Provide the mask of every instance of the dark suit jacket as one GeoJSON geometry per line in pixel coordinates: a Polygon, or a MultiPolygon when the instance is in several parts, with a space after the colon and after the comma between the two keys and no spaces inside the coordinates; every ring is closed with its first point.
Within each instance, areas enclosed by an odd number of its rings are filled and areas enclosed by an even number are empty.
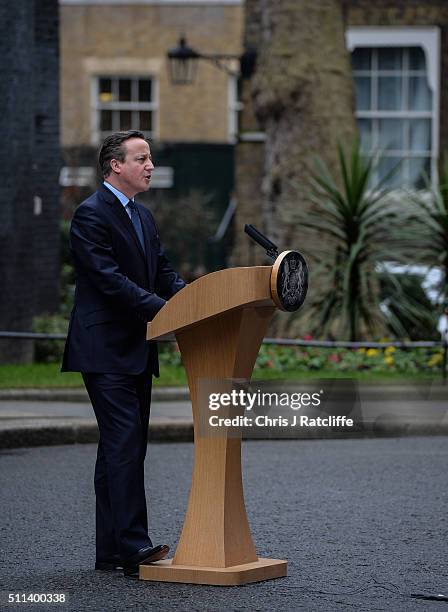
{"type": "Polygon", "coordinates": [[[75,297],[63,359],[62,371],[79,371],[89,373],[119,373],[136,375],[143,372],[149,363],[153,373],[158,376],[157,343],[146,341],[146,323],[151,320],[170,297],[186,285],[174,270],[164,254],[152,214],[143,205],[137,204],[144,234],[146,255],[143,250],[128,214],[121,203],[109,189],[103,185],[77,208],[72,221],[70,235],[70,246],[76,273],[76,286],[75,297]]]}

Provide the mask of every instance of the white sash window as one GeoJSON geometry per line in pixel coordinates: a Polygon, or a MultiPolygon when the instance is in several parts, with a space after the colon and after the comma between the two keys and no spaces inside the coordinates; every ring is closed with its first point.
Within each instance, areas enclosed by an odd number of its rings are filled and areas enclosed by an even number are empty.
{"type": "Polygon", "coordinates": [[[426,175],[434,182],[437,176],[439,87],[439,32],[437,28],[353,28],[347,32],[348,46],[352,54],[352,65],[356,97],[356,112],[363,151],[369,154],[380,154],[380,161],[374,179],[375,183],[398,165],[397,170],[388,182],[390,187],[407,187],[424,188],[426,175]]]}
{"type": "Polygon", "coordinates": [[[142,131],[147,138],[153,136],[154,128],[154,116],[157,106],[154,100],[154,79],[147,76],[104,76],[94,78],[95,100],[95,106],[94,111],[95,115],[96,131],[101,140],[113,132],[133,129],[142,131]]]}

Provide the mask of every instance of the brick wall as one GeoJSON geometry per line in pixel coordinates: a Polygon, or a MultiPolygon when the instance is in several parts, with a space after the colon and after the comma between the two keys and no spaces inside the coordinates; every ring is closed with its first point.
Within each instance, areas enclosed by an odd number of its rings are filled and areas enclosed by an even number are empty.
{"type": "Polygon", "coordinates": [[[195,83],[190,85],[172,85],[169,78],[166,51],[176,45],[181,34],[186,33],[188,44],[202,52],[240,54],[242,50],[242,6],[201,5],[199,1],[198,5],[173,5],[129,4],[115,5],[61,5],[61,141],[64,147],[92,144],[92,80],[99,75],[148,75],[156,80],[158,108],[153,139],[165,142],[228,142],[228,75],[204,61],[199,62],[195,83]]]}
{"type": "MultiPolygon", "coordinates": [[[[0,276],[2,283],[0,306],[0,330],[27,331],[31,329],[33,315],[56,310],[58,305],[59,243],[58,221],[59,217],[59,198],[58,175],[60,163],[59,155],[58,100],[58,0],[17,0],[13,3],[0,3],[1,34],[0,39],[0,62],[3,81],[1,122],[3,138],[3,145],[0,150],[1,165],[3,170],[0,185],[0,276]],[[41,201],[41,215],[36,202],[36,197],[41,201]]],[[[32,355],[32,343],[21,341],[2,341],[0,343],[0,362],[28,360],[32,355]]]]}
{"type": "Polygon", "coordinates": [[[439,129],[441,154],[448,151],[448,4],[447,0],[377,0],[373,2],[366,0],[344,0],[347,22],[349,26],[436,26],[440,27],[441,40],[440,125],[439,129]]]}

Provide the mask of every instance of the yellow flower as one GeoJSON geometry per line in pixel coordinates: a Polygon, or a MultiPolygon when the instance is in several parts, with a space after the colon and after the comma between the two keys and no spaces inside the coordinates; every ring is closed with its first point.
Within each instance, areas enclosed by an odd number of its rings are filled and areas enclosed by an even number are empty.
{"type": "Polygon", "coordinates": [[[392,346],[390,346],[386,348],[384,352],[387,355],[389,355],[395,352],[396,351],[396,347],[392,346]]]}
{"type": "Polygon", "coordinates": [[[437,353],[430,358],[427,365],[430,367],[432,367],[441,363],[443,359],[443,357],[441,353],[437,353]]]}
{"type": "Polygon", "coordinates": [[[384,358],[384,362],[388,365],[390,366],[391,365],[394,363],[394,358],[392,356],[388,355],[384,358]]]}
{"type": "Polygon", "coordinates": [[[367,350],[367,356],[372,357],[376,356],[378,353],[378,349],[371,348],[367,350]]]}
{"type": "Polygon", "coordinates": [[[365,354],[366,353],[366,349],[363,347],[362,347],[358,349],[358,352],[362,354],[365,354]]]}

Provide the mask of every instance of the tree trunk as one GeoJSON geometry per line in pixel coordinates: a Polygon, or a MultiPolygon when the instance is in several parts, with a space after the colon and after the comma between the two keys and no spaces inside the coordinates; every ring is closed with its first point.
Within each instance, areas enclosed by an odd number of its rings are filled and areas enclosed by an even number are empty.
{"type": "Polygon", "coordinates": [[[238,205],[236,220],[238,229],[233,262],[245,265],[255,263],[248,256],[247,239],[240,230],[243,223],[253,223],[268,235],[283,250],[294,248],[307,254],[307,235],[298,222],[298,214],[310,207],[309,190],[310,173],[315,156],[320,156],[332,172],[337,169],[337,142],[349,147],[357,134],[354,113],[353,87],[349,57],[345,44],[345,30],[341,0],[246,0],[245,44],[255,47],[257,51],[256,71],[251,79],[243,82],[243,99],[242,132],[261,130],[265,133],[265,142],[242,142],[237,145],[236,160],[236,190],[238,205]]]}

